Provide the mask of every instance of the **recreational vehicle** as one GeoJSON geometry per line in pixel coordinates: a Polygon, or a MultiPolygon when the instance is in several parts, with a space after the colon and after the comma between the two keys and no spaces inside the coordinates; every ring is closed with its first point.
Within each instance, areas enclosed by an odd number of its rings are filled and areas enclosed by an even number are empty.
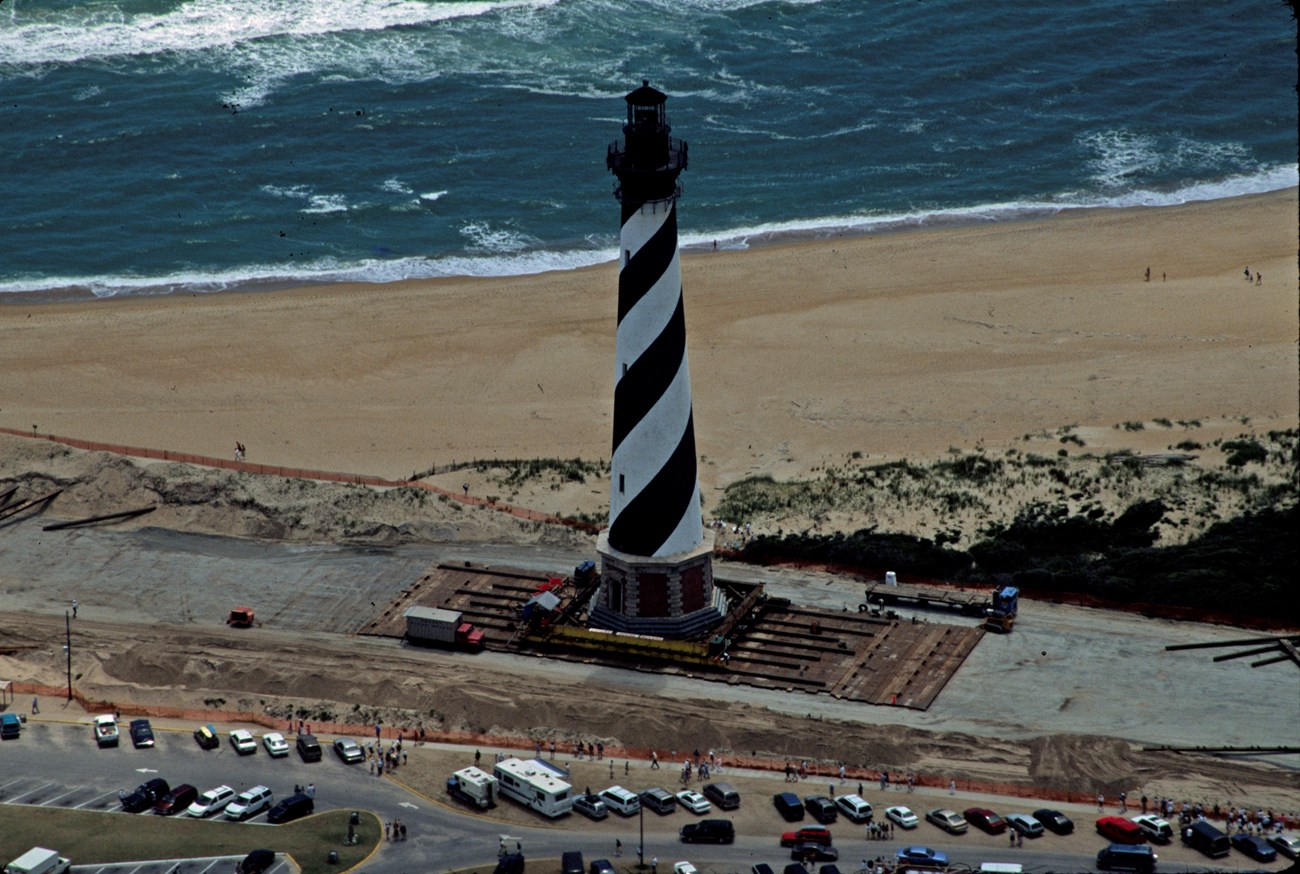
{"type": "Polygon", "coordinates": [[[500,795],[509,798],[535,810],[547,817],[556,818],[570,813],[574,795],[570,784],[561,779],[558,770],[539,759],[525,760],[510,758],[494,764],[493,775],[497,781],[500,795]]]}

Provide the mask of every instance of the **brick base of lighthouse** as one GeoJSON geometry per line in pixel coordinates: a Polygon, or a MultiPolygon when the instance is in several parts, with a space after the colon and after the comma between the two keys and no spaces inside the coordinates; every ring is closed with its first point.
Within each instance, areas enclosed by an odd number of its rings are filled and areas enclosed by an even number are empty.
{"type": "Polygon", "coordinates": [[[635,556],[610,547],[606,531],[598,535],[597,550],[602,560],[601,584],[589,611],[589,623],[594,627],[674,638],[685,638],[701,633],[721,621],[726,611],[725,597],[713,584],[712,559],[714,540],[712,531],[706,531],[703,541],[692,551],[661,557],[635,556]]]}

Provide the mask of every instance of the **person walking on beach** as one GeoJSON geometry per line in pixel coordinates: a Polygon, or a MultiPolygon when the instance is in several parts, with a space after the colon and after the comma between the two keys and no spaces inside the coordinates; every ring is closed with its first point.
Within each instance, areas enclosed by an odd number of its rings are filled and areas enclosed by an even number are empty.
{"type": "Polygon", "coordinates": [[[73,599],[71,603],[72,614],[72,618],[75,619],[77,618],[77,613],[79,604],[77,600],[73,599]]]}

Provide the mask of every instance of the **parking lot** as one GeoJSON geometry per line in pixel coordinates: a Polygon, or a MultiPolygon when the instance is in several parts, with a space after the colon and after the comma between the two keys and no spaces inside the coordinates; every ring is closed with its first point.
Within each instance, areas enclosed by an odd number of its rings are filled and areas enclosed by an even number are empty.
{"type": "MultiPolygon", "coordinates": [[[[106,865],[74,865],[71,870],[77,874],[219,874],[229,874],[244,856],[221,856],[201,858],[155,861],[106,865]]],[[[291,874],[295,869],[286,859],[277,855],[275,864],[265,874],[291,874]]]]}

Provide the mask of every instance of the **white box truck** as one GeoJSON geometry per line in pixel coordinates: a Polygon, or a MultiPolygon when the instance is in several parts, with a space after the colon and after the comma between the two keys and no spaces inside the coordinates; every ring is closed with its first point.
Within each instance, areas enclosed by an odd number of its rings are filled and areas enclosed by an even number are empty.
{"type": "Polygon", "coordinates": [[[57,851],[41,847],[35,847],[12,861],[4,869],[5,874],[61,874],[68,871],[71,865],[71,860],[60,856],[57,851]]]}

